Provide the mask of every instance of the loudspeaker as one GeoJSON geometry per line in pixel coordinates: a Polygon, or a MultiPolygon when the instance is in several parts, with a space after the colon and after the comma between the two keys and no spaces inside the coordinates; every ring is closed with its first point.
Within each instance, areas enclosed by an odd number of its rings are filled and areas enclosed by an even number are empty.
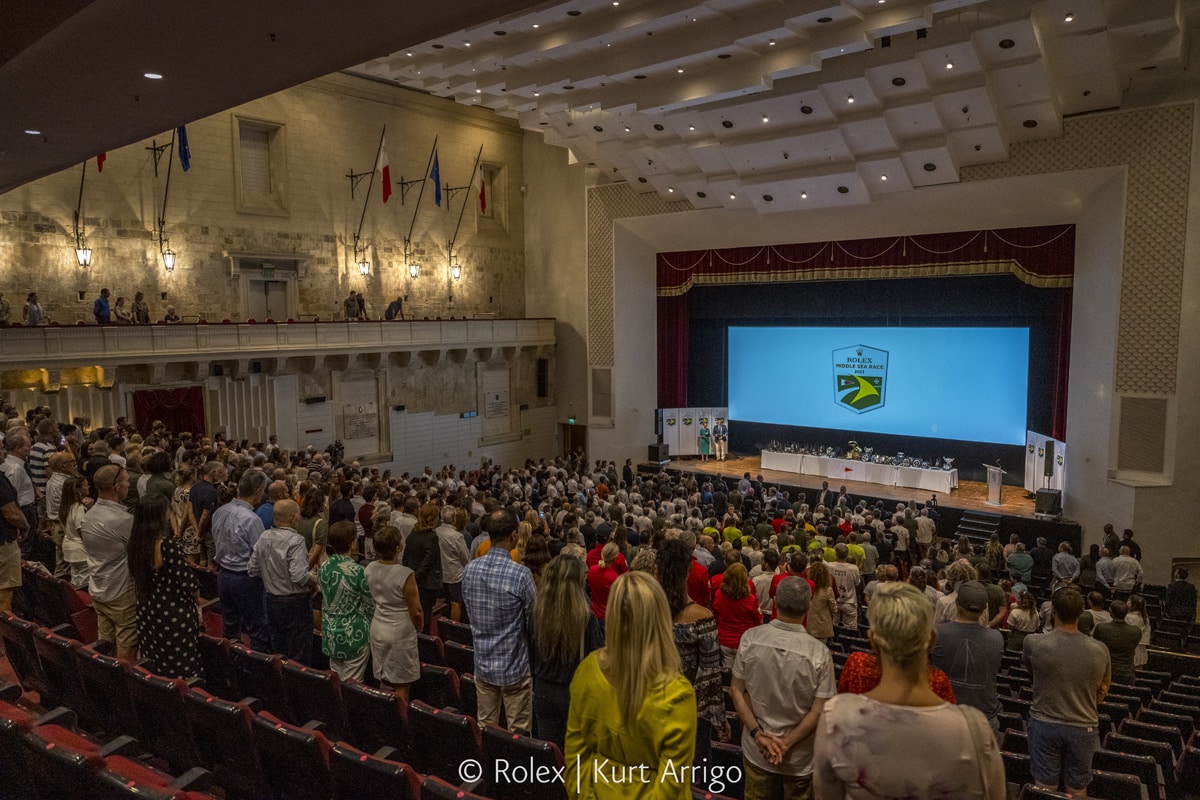
{"type": "Polygon", "coordinates": [[[537,398],[545,398],[548,396],[548,359],[542,358],[536,359],[536,376],[537,398]]]}
{"type": "Polygon", "coordinates": [[[1056,457],[1055,452],[1055,442],[1046,442],[1045,448],[1044,467],[1044,477],[1052,477],[1054,474],[1056,457]]]}
{"type": "Polygon", "coordinates": [[[653,443],[648,446],[648,456],[647,460],[653,462],[661,463],[669,460],[669,448],[667,443],[653,443]]]}
{"type": "Polygon", "coordinates": [[[655,435],[661,437],[663,434],[663,409],[660,408],[655,410],[655,435]]]}
{"type": "Polygon", "coordinates": [[[1056,489],[1039,489],[1036,494],[1035,513],[1039,514],[1054,515],[1058,515],[1062,513],[1061,491],[1056,489]]]}

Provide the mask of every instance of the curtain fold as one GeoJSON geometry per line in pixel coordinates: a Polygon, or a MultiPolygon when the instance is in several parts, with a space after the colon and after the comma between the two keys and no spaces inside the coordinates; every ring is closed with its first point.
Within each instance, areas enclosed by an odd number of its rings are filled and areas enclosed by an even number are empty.
{"type": "Polygon", "coordinates": [[[187,431],[200,436],[205,433],[205,423],[203,386],[190,386],[166,389],[142,390],[133,392],[134,422],[138,430],[144,435],[149,434],[155,421],[162,421],[172,432],[182,432],[187,431]]]}
{"type": "Polygon", "coordinates": [[[1072,316],[1072,290],[1067,290],[1060,296],[1056,322],[1057,328],[1055,335],[1056,348],[1055,353],[1055,380],[1052,410],[1052,437],[1060,441],[1066,441],[1066,427],[1072,316]]]}
{"type": "Polygon", "coordinates": [[[690,326],[690,304],[687,294],[675,296],[661,296],[657,299],[658,408],[678,408],[687,406],[687,391],[690,326]]]}

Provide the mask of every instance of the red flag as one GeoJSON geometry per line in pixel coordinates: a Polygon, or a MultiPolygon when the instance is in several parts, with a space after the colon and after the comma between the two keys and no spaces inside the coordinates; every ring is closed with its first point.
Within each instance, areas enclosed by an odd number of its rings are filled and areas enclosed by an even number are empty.
{"type": "Polygon", "coordinates": [[[480,176],[480,189],[479,193],[480,209],[480,213],[482,214],[486,213],[487,204],[486,197],[486,178],[481,169],[480,176]]]}
{"type": "Polygon", "coordinates": [[[392,193],[390,174],[390,170],[385,145],[381,138],[381,144],[376,170],[381,173],[382,202],[387,203],[392,193]]]}
{"type": "Polygon", "coordinates": [[[106,152],[102,152],[96,157],[97,167],[97,172],[102,172],[105,160],[106,160],[106,152]]]}

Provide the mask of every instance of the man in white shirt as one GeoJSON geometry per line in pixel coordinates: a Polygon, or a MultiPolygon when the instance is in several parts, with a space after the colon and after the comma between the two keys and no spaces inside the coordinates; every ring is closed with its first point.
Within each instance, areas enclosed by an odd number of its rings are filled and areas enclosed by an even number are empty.
{"type": "Polygon", "coordinates": [[[839,614],[836,624],[847,628],[858,629],[858,605],[857,590],[861,582],[861,576],[858,567],[848,561],[849,555],[848,547],[843,543],[839,543],[834,547],[836,561],[826,564],[838,591],[837,605],[839,614]]]}
{"type": "Polygon", "coordinates": [[[314,585],[308,569],[308,551],[304,538],[295,528],[301,515],[299,505],[289,498],[275,501],[273,512],[273,526],[262,533],[254,545],[247,567],[248,576],[262,578],[266,598],[265,605],[268,630],[272,651],[305,666],[312,666],[313,616],[310,597],[314,585]]]}
{"type": "Polygon", "coordinates": [[[1113,589],[1119,593],[1130,593],[1143,583],[1143,570],[1140,563],[1130,555],[1130,548],[1126,545],[1122,545],[1118,556],[1112,560],[1113,582],[1113,589]]]}
{"type": "Polygon", "coordinates": [[[129,476],[125,468],[109,464],[96,470],[93,477],[98,499],[85,516],[79,532],[87,554],[90,573],[89,592],[97,615],[98,638],[114,644],[118,659],[133,660],[137,655],[138,632],[136,624],[137,598],[127,559],[127,550],[132,531],[133,517],[123,505],[129,489],[129,476]]]}
{"type": "Polygon", "coordinates": [[[462,573],[470,559],[465,537],[454,525],[459,509],[448,504],[441,509],[441,523],[435,530],[439,543],[443,580],[443,595],[449,604],[451,619],[456,622],[461,621],[462,609],[462,573]]]}

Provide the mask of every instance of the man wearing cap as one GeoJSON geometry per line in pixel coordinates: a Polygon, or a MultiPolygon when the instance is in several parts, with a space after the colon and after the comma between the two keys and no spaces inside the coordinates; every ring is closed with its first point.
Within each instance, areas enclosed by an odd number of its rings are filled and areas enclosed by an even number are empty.
{"type": "Polygon", "coordinates": [[[718,417],[717,421],[712,430],[712,436],[715,448],[715,456],[717,461],[726,461],[729,429],[723,417],[718,417]]]}
{"type": "Polygon", "coordinates": [[[942,670],[949,676],[958,703],[978,708],[987,718],[995,731],[999,730],[998,714],[1002,710],[997,695],[996,678],[1001,666],[1004,647],[1004,640],[1001,632],[980,625],[980,615],[988,609],[988,592],[980,581],[970,580],[957,585],[956,616],[953,620],[939,624],[931,660],[933,665],[942,670]]]}

